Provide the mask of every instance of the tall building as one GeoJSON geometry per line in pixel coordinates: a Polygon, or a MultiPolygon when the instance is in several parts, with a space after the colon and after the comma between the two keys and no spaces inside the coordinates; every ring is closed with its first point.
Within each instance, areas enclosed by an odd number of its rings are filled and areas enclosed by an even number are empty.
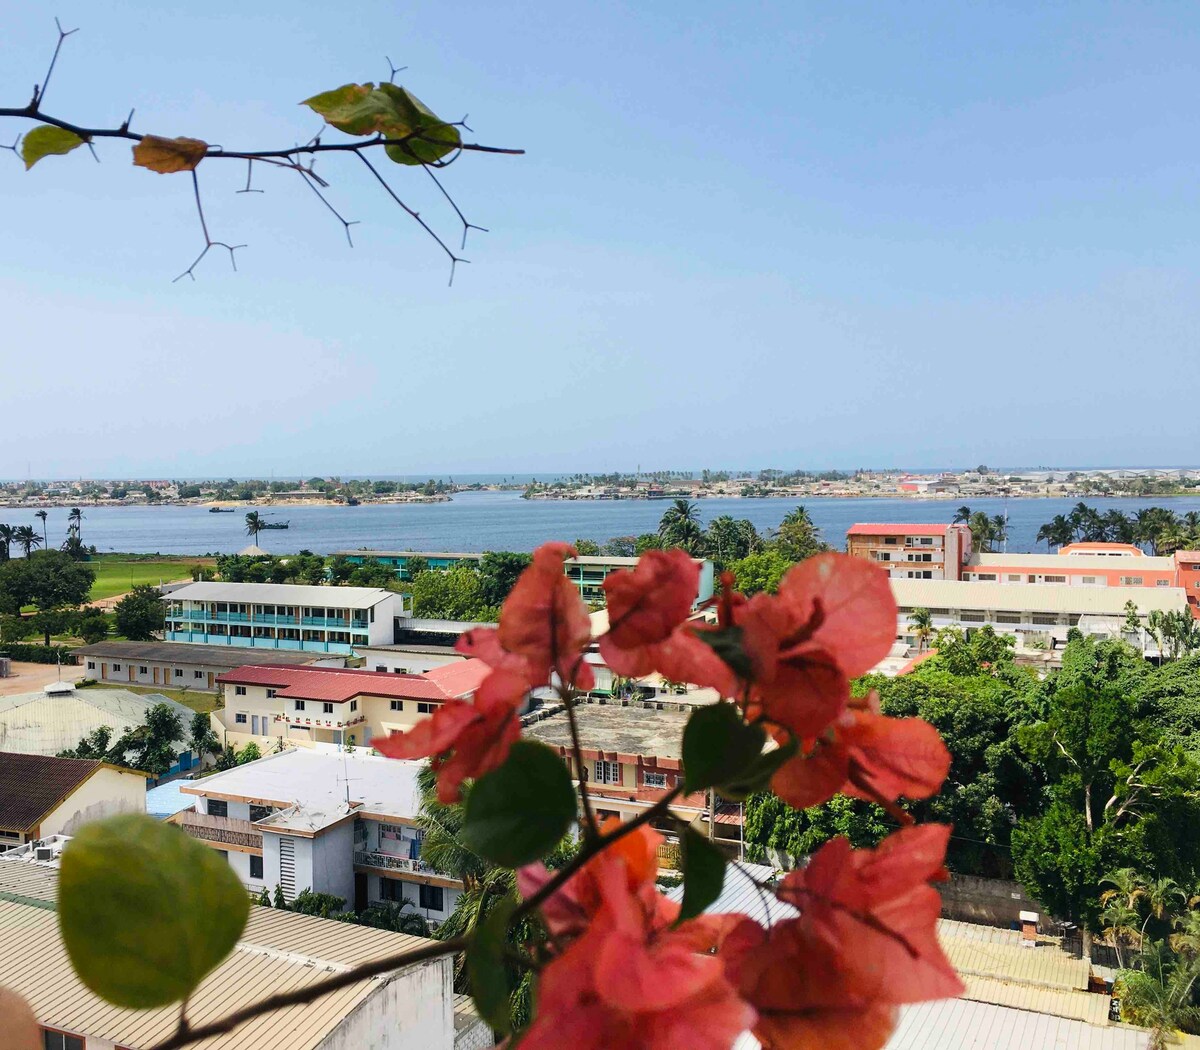
{"type": "Polygon", "coordinates": [[[847,550],[850,555],[869,559],[887,571],[891,578],[950,580],[960,580],[961,567],[970,555],[972,550],[970,529],[963,524],[879,523],[856,523],[847,532],[847,550]]]}
{"type": "Polygon", "coordinates": [[[166,622],[163,636],[165,641],[324,653],[350,654],[354,645],[391,644],[395,637],[395,620],[406,615],[405,596],[382,589],[275,584],[200,582],[181,587],[164,596],[166,622]]]}

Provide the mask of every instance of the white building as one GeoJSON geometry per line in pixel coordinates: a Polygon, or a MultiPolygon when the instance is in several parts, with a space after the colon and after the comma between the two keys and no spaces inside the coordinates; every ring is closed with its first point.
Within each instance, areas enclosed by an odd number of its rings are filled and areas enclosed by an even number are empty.
{"type": "Polygon", "coordinates": [[[183,786],[182,792],[196,797],[195,807],[170,818],[189,834],[225,854],[231,866],[249,890],[273,892],[278,885],[289,902],[305,889],[342,897],[354,911],[379,902],[408,902],[413,910],[435,924],[450,916],[463,885],[431,868],[420,860],[421,830],[415,825],[419,804],[417,774],[422,764],[367,756],[359,753],[290,749],[183,786]]]}
{"type": "Polygon", "coordinates": [[[395,639],[395,620],[406,615],[405,596],[384,589],[280,584],[196,582],[164,595],[166,623],[164,633],[165,641],[235,646],[250,649],[350,654],[354,645],[391,644],[395,639]]]}
{"type": "Polygon", "coordinates": [[[935,629],[952,626],[968,629],[991,625],[997,633],[1016,636],[1018,647],[1043,648],[1062,647],[1071,627],[1099,639],[1124,637],[1127,603],[1133,602],[1142,628],[1138,638],[1130,639],[1149,655],[1159,655],[1155,641],[1144,629],[1150,612],[1188,611],[1187,593],[1180,587],[1091,587],[1044,583],[1036,586],[1009,586],[1001,583],[892,578],[890,583],[898,608],[897,639],[914,646],[917,640],[909,619],[915,609],[929,610],[935,629]]]}

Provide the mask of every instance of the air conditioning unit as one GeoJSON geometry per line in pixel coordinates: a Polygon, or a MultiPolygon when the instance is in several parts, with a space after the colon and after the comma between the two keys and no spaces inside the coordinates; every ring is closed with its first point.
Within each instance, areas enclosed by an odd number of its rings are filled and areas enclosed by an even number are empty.
{"type": "Polygon", "coordinates": [[[35,849],[35,860],[47,862],[54,860],[54,850],[50,847],[41,847],[35,849]]]}

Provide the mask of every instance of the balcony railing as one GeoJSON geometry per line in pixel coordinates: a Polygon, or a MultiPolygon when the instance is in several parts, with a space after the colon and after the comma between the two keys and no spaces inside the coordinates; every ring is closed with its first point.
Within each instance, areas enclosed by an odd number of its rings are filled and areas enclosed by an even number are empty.
{"type": "Polygon", "coordinates": [[[356,849],[354,853],[354,863],[358,865],[424,875],[435,875],[440,874],[436,869],[421,860],[403,857],[381,852],[356,849]]]}
{"type": "Polygon", "coordinates": [[[168,619],[192,622],[198,622],[272,626],[303,626],[345,630],[367,630],[370,622],[364,618],[335,618],[320,616],[291,616],[275,614],[254,614],[209,612],[202,609],[171,609],[166,615],[168,619]]]}
{"type": "Polygon", "coordinates": [[[262,833],[248,820],[214,816],[193,811],[189,811],[184,813],[178,821],[179,826],[192,837],[211,842],[234,845],[261,850],[263,842],[262,833]]]}

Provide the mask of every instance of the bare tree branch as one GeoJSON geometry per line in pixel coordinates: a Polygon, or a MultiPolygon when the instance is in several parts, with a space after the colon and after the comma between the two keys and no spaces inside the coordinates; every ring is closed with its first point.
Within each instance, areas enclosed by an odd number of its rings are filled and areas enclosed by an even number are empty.
{"type": "Polygon", "coordinates": [[[194,168],[191,173],[197,210],[205,242],[205,247],[188,268],[172,280],[173,284],[186,276],[195,281],[194,271],[196,267],[205,257],[212,247],[222,247],[229,251],[233,271],[237,270],[235,255],[235,250],[246,247],[246,244],[232,245],[225,242],[213,241],[210,237],[202,205],[197,174],[194,168]]]}
{"type": "Polygon", "coordinates": [[[78,31],[78,27],[68,31],[64,31],[59,20],[56,16],[55,21],[59,36],[48,68],[39,90],[35,84],[31,105],[37,105],[44,97],[57,61],[62,45],[66,38],[78,31]]]}

